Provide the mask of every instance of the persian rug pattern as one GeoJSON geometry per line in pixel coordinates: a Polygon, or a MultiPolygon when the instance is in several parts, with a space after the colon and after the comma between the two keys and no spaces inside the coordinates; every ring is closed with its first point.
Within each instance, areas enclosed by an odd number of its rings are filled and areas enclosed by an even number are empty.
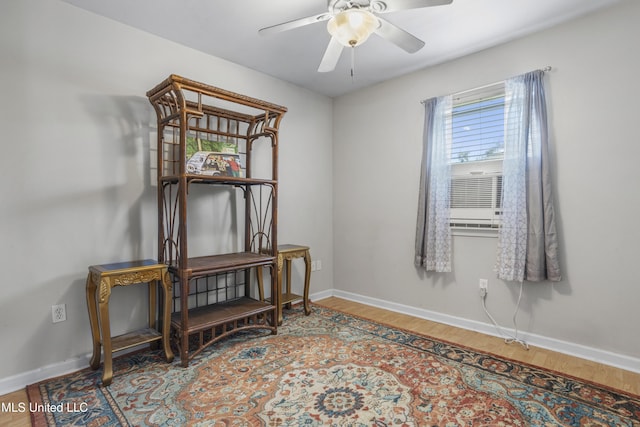
{"type": "Polygon", "coordinates": [[[600,386],[348,315],[313,305],[313,314],[305,317],[300,307],[289,311],[277,335],[261,335],[255,332],[240,333],[207,349],[186,368],[181,368],[178,361],[168,364],[162,360],[160,352],[142,352],[114,359],[114,380],[108,388],[100,386],[101,371],[86,370],[30,386],[28,390],[31,401],[67,410],[34,413],[34,425],[53,426],[147,426],[376,426],[492,426],[640,426],[640,397],[628,395],[600,386]]]}

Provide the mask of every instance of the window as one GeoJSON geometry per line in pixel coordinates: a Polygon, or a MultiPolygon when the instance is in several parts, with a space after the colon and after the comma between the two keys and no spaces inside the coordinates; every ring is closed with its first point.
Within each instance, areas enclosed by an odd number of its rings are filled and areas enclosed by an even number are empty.
{"type": "MultiPolygon", "coordinates": [[[[416,239],[415,264],[427,271],[451,272],[453,229],[460,227],[471,228],[499,228],[499,233],[480,233],[486,235],[495,234],[499,239],[496,270],[500,279],[510,281],[524,281],[561,280],[557,259],[558,245],[547,160],[548,132],[543,70],[537,70],[509,79],[500,84],[462,93],[434,97],[424,100],[425,112],[422,165],[416,226],[416,239]],[[532,247],[545,249],[541,251],[529,251],[532,247]]],[[[477,232],[456,233],[473,235],[477,232]]]]}
{"type": "Polygon", "coordinates": [[[490,229],[499,227],[502,190],[502,162],[504,151],[504,83],[499,83],[482,88],[453,95],[453,105],[451,115],[451,181],[450,192],[451,214],[451,227],[458,229],[490,229]]]}

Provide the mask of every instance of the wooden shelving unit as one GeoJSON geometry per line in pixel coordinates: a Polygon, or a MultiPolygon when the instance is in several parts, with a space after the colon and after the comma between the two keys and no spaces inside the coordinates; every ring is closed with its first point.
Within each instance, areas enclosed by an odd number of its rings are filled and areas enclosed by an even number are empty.
{"type": "MultiPolygon", "coordinates": [[[[252,271],[266,267],[271,269],[271,295],[277,295],[276,275],[277,265],[278,127],[287,108],[177,76],[172,75],[146,93],[158,118],[157,161],[158,220],[158,259],[168,265],[174,285],[173,312],[171,317],[172,337],[178,348],[183,367],[205,348],[226,336],[245,329],[265,328],[277,334],[277,301],[265,302],[251,296],[255,278],[252,271]],[[201,256],[190,256],[189,232],[188,225],[192,202],[220,190],[240,193],[243,199],[240,209],[230,208],[229,215],[236,215],[235,228],[228,231],[234,236],[240,236],[242,250],[224,250],[201,256]],[[192,195],[189,190],[194,185],[208,190],[192,195]],[[269,152],[266,161],[258,162],[256,151],[262,156],[269,152]]],[[[218,243],[226,240],[213,234],[210,241],[218,243]]],[[[207,220],[216,221],[218,216],[213,211],[207,220]]]]}

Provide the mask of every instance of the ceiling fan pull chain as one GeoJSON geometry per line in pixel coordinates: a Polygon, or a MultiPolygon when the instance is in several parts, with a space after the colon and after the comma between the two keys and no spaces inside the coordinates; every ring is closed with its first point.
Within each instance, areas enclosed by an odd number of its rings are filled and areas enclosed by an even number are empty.
{"type": "Polygon", "coordinates": [[[355,68],[355,46],[352,46],[351,49],[351,77],[352,83],[354,82],[355,68]]]}

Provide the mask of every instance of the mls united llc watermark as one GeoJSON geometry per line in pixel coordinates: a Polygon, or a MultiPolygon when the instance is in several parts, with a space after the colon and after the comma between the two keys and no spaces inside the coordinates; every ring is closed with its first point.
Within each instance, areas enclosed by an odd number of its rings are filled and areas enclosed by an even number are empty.
{"type": "Polygon", "coordinates": [[[69,413],[88,412],[88,404],[85,402],[70,402],[54,404],[45,403],[41,404],[30,402],[28,404],[24,402],[0,402],[0,411],[12,413],[39,412],[45,413],[46,412],[69,413]]]}

